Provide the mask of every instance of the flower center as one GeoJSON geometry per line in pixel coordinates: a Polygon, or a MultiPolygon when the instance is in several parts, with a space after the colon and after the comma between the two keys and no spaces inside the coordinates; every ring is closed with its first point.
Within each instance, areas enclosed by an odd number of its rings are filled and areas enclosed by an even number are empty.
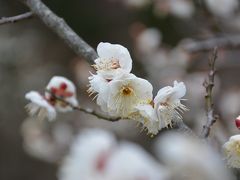
{"type": "Polygon", "coordinates": [[[112,69],[117,69],[121,67],[118,60],[112,60],[111,63],[112,61],[111,68],[112,69]]]}
{"type": "Polygon", "coordinates": [[[132,88],[128,86],[124,86],[123,88],[122,86],[121,93],[122,94],[126,96],[131,95],[133,93],[133,89],[132,88]]]}
{"type": "Polygon", "coordinates": [[[96,69],[95,70],[99,71],[97,70],[109,70],[121,68],[119,61],[120,60],[114,59],[110,59],[112,60],[103,60],[98,63],[92,66],[96,69]]]}

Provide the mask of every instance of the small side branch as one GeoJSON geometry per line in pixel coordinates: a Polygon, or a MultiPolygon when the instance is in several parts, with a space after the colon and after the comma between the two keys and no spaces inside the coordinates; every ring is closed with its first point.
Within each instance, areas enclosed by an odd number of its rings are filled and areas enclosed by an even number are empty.
{"type": "Polygon", "coordinates": [[[101,119],[114,122],[119,120],[123,118],[118,117],[116,118],[114,118],[110,117],[103,114],[101,114],[92,109],[88,108],[84,108],[80,106],[75,106],[62,98],[63,97],[60,97],[50,91],[51,90],[46,89],[45,91],[48,93],[57,100],[62,102],[68,106],[70,106],[72,109],[80,111],[85,113],[88,114],[95,116],[100,119],[101,119]]]}
{"type": "Polygon", "coordinates": [[[34,14],[40,18],[40,20],[54,32],[62,39],[66,42],[71,49],[79,56],[84,58],[85,59],[91,64],[93,64],[95,59],[98,57],[96,51],[80,37],[73,31],[63,19],[59,17],[55,14],[40,0],[21,0],[23,3],[27,5],[34,14]]]}
{"type": "Polygon", "coordinates": [[[15,16],[9,17],[2,17],[0,20],[0,25],[11,23],[16,23],[14,22],[20,21],[31,18],[32,16],[33,18],[33,14],[32,12],[29,12],[15,16]]]}
{"type": "Polygon", "coordinates": [[[227,35],[229,36],[219,37],[209,38],[205,40],[188,42],[181,44],[180,47],[184,49],[186,51],[190,53],[196,53],[200,52],[209,51],[215,48],[215,47],[222,48],[226,48],[224,49],[231,48],[239,48],[240,46],[240,35],[227,35]]]}
{"type": "Polygon", "coordinates": [[[213,101],[212,92],[214,85],[214,79],[216,70],[215,69],[215,62],[217,58],[217,48],[214,48],[213,52],[210,58],[209,59],[209,64],[210,70],[207,79],[204,81],[203,86],[205,87],[206,91],[205,99],[207,115],[207,121],[202,130],[201,137],[206,138],[209,136],[211,128],[216,121],[218,117],[214,114],[214,110],[213,105],[214,107],[213,101]]]}

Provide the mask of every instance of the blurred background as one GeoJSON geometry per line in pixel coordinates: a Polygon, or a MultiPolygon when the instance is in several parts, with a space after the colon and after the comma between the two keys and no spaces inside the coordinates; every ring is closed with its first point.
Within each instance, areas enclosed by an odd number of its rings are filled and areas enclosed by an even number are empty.
{"type": "MultiPolygon", "coordinates": [[[[150,81],[154,87],[154,95],[162,86],[171,85],[174,80],[184,81],[187,87],[186,104],[190,110],[184,116],[184,120],[198,135],[206,120],[204,104],[205,89],[202,85],[208,71],[208,58],[211,51],[198,51],[193,53],[184,48],[198,41],[221,37],[227,39],[232,36],[240,36],[240,13],[238,0],[195,0],[91,0],[85,1],[81,0],[61,1],[49,0],[44,2],[58,15],[64,18],[71,28],[95,49],[100,41],[120,44],[128,48],[133,59],[133,73],[150,81]]],[[[38,18],[34,17],[17,23],[0,26],[0,82],[1,86],[0,93],[0,180],[55,180],[58,165],[67,152],[74,136],[83,129],[87,127],[97,127],[110,130],[120,139],[126,139],[137,143],[153,154],[152,144],[157,137],[151,138],[141,131],[134,122],[122,121],[111,123],[80,112],[76,112],[58,115],[58,120],[50,123],[46,121],[42,125],[29,118],[24,108],[27,103],[23,95],[31,90],[44,91],[44,88],[52,76],[57,75],[65,76],[75,82],[78,90],[78,97],[80,104],[99,110],[86,92],[88,81],[89,71],[94,72],[90,65],[83,59],[77,57],[69,47],[41,22],[38,18]]],[[[231,135],[239,133],[233,121],[239,113],[240,107],[240,84],[239,73],[240,63],[239,59],[240,53],[239,49],[226,47],[218,49],[217,72],[214,90],[215,110],[220,116],[220,120],[213,126],[211,138],[214,147],[220,147],[231,135]]],[[[17,0],[0,0],[0,17],[14,16],[29,10],[17,0]]]]}

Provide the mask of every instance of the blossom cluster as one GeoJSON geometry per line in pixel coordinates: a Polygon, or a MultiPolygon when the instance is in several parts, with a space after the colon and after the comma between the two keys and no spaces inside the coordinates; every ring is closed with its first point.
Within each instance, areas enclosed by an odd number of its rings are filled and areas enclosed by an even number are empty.
{"type": "MultiPolygon", "coordinates": [[[[88,91],[90,95],[95,94],[96,102],[105,113],[112,117],[120,117],[123,119],[130,119],[139,122],[149,133],[154,135],[158,133],[158,131],[165,127],[172,127],[172,120],[182,120],[181,113],[187,109],[181,102],[181,98],[186,94],[186,88],[183,82],[174,81],[173,87],[171,86],[164,87],[160,89],[155,97],[153,97],[153,88],[150,82],[131,73],[132,67],[132,59],[127,49],[120,45],[100,42],[97,48],[97,52],[99,56],[95,61],[94,67],[96,71],[96,74],[91,73],[89,80],[89,87],[88,91]]],[[[76,97],[76,89],[73,83],[69,80],[63,77],[55,76],[50,81],[46,88],[45,95],[40,95],[37,91],[32,91],[26,94],[26,98],[32,102],[27,105],[27,109],[31,115],[35,115],[39,119],[47,118],[50,120],[56,119],[56,112],[67,112],[72,110],[72,107],[76,107],[78,104],[76,97]]]]}
{"type": "Polygon", "coordinates": [[[35,116],[38,120],[42,120],[46,118],[51,121],[55,119],[57,114],[57,112],[67,112],[72,111],[72,106],[77,106],[78,102],[76,96],[76,89],[74,84],[69,80],[64,77],[58,76],[54,76],[50,81],[47,86],[44,95],[42,95],[38,92],[36,91],[32,91],[28,92],[25,96],[25,98],[31,101],[26,107],[27,110],[31,116],[35,116]],[[59,99],[55,98],[58,97],[59,99]]]}
{"type": "Polygon", "coordinates": [[[106,112],[109,116],[125,118],[126,119],[132,119],[142,124],[145,130],[146,128],[150,134],[157,134],[162,128],[172,126],[172,120],[181,120],[182,118],[180,113],[188,109],[181,103],[181,98],[186,94],[186,88],[183,82],[174,81],[173,87],[171,86],[164,87],[160,89],[155,97],[153,99],[153,88],[150,82],[131,73],[132,67],[132,59],[127,49],[119,44],[113,44],[100,42],[97,48],[97,52],[99,56],[95,61],[94,67],[96,71],[96,74],[92,74],[89,78],[89,82],[90,82],[88,91],[91,95],[95,94],[96,101],[102,111],[106,112]]]}

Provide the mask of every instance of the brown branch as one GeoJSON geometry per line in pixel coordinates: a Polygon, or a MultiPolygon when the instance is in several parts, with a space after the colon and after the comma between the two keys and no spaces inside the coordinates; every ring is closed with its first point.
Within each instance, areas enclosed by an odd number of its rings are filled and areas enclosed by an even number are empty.
{"type": "Polygon", "coordinates": [[[181,44],[180,43],[180,48],[182,48],[186,51],[192,53],[202,52],[205,51],[209,51],[215,48],[215,47],[228,49],[231,48],[239,48],[240,46],[240,35],[230,35],[223,37],[219,37],[209,38],[205,40],[197,41],[185,42],[181,44]]]}
{"type": "Polygon", "coordinates": [[[10,23],[15,23],[15,22],[31,18],[32,16],[33,18],[33,14],[32,12],[29,12],[15,16],[9,17],[2,17],[0,20],[0,25],[10,23]]]}
{"type": "Polygon", "coordinates": [[[215,115],[214,114],[214,108],[212,91],[214,86],[214,79],[216,71],[215,68],[215,64],[217,57],[217,48],[214,48],[213,52],[210,58],[209,59],[209,64],[210,70],[207,79],[204,81],[203,86],[205,87],[206,91],[205,99],[207,115],[207,121],[202,130],[201,137],[206,138],[209,136],[211,128],[216,121],[218,117],[215,115]]]}
{"type": "Polygon", "coordinates": [[[51,96],[57,100],[62,102],[66,105],[71,107],[72,109],[77,110],[83,112],[87,114],[90,114],[96,116],[97,118],[105,120],[114,122],[119,120],[123,118],[117,117],[118,118],[113,118],[99,113],[92,109],[88,108],[84,108],[80,106],[75,106],[64,99],[62,97],[58,96],[50,91],[51,90],[45,89],[45,93],[46,92],[50,94],[51,94],[51,96]]]}
{"type": "Polygon", "coordinates": [[[94,49],[73,31],[63,19],[59,17],[55,14],[40,0],[20,0],[26,5],[27,5],[34,14],[39,17],[39,19],[62,39],[66,42],[71,49],[79,56],[84,58],[85,59],[91,64],[93,64],[95,59],[97,58],[97,54],[94,49]]]}

